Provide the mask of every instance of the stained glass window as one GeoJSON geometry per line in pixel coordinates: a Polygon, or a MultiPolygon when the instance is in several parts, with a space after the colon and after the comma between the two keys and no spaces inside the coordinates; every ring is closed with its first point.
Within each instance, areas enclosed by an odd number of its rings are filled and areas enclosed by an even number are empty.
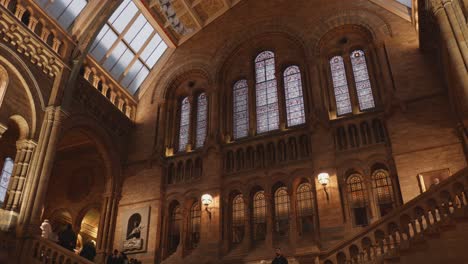
{"type": "Polygon", "coordinates": [[[314,215],[313,214],[313,204],[312,189],[310,184],[308,183],[304,183],[300,185],[299,186],[297,190],[297,196],[298,212],[300,216],[314,215]]]}
{"type": "Polygon", "coordinates": [[[233,133],[234,139],[238,139],[243,138],[248,136],[249,123],[248,102],[248,85],[246,80],[239,80],[234,84],[233,91],[233,133]]]}
{"type": "Polygon", "coordinates": [[[279,127],[279,112],[277,92],[277,83],[275,75],[275,62],[274,53],[270,51],[264,51],[257,56],[255,60],[256,74],[256,91],[257,133],[262,133],[278,129],[279,127]]]}
{"type": "Polygon", "coordinates": [[[191,112],[189,99],[190,98],[186,97],[182,100],[180,110],[180,123],[178,149],[180,151],[185,151],[188,143],[189,138],[190,122],[190,110],[191,112]]]}
{"type": "Polygon", "coordinates": [[[310,233],[314,231],[314,221],[313,217],[314,213],[313,207],[314,209],[313,201],[312,186],[308,183],[303,183],[298,186],[297,191],[297,210],[300,227],[300,234],[305,234],[310,233]]]}
{"type": "Polygon", "coordinates": [[[352,112],[352,110],[349,92],[344,63],[342,56],[335,56],[330,60],[330,64],[335,97],[337,109],[337,114],[338,116],[350,113],[352,112]]]}
{"type": "Polygon", "coordinates": [[[190,240],[190,244],[191,248],[195,248],[197,247],[200,240],[200,233],[201,215],[200,204],[197,202],[193,204],[193,205],[190,212],[190,231],[191,235],[190,240]]]}
{"type": "Polygon", "coordinates": [[[305,122],[304,104],[302,86],[301,74],[298,66],[289,66],[284,72],[285,97],[286,101],[287,123],[289,127],[297,125],[304,124],[305,122]]]}
{"type": "Polygon", "coordinates": [[[362,50],[356,50],[351,53],[351,62],[353,70],[358,99],[360,108],[361,111],[374,108],[375,106],[371,85],[369,77],[365,54],[362,50]]]}
{"type": "Polygon", "coordinates": [[[275,231],[281,235],[285,235],[288,233],[289,219],[289,210],[290,202],[286,187],[281,187],[276,190],[275,195],[275,231]]]}
{"type": "Polygon", "coordinates": [[[376,190],[377,199],[379,204],[390,203],[392,203],[393,199],[392,196],[392,184],[389,176],[387,171],[382,169],[379,169],[374,172],[372,176],[373,180],[373,185],[375,192],[376,190]]]}
{"type": "Polygon", "coordinates": [[[263,240],[265,239],[266,231],[266,204],[264,191],[259,191],[254,195],[253,200],[253,214],[254,232],[254,236],[255,240],[263,240]]]}
{"type": "Polygon", "coordinates": [[[174,206],[171,212],[169,226],[170,226],[169,233],[169,251],[170,253],[175,252],[179,244],[180,240],[180,234],[181,230],[180,229],[180,225],[182,218],[181,210],[179,205],[175,205],[177,206],[174,206]]]}
{"type": "Polygon", "coordinates": [[[362,178],[361,175],[357,174],[353,174],[348,177],[347,181],[348,189],[350,196],[351,207],[362,207],[366,206],[367,202],[367,201],[365,193],[364,183],[362,178]]]}
{"type": "Polygon", "coordinates": [[[204,147],[203,146],[206,138],[207,128],[207,105],[208,107],[207,97],[205,93],[202,93],[198,96],[197,101],[197,115],[196,136],[196,148],[204,147]]]}
{"type": "Polygon", "coordinates": [[[146,18],[132,0],[124,0],[101,29],[93,43],[90,50],[91,55],[109,72],[112,77],[133,94],[137,91],[139,87],[146,78],[152,68],[162,55],[167,48],[167,46],[150,22],[146,18]]]}
{"type": "Polygon", "coordinates": [[[5,159],[0,179],[0,203],[4,203],[6,195],[8,188],[9,183],[13,169],[14,163],[12,159],[8,157],[5,159]]]}
{"type": "Polygon", "coordinates": [[[234,198],[232,202],[232,242],[235,243],[240,243],[243,239],[244,234],[245,214],[245,209],[244,200],[242,194],[237,194],[234,198]]]}
{"type": "Polygon", "coordinates": [[[87,4],[87,0],[36,0],[37,3],[51,16],[56,19],[59,24],[65,29],[69,28],[87,4]]]}

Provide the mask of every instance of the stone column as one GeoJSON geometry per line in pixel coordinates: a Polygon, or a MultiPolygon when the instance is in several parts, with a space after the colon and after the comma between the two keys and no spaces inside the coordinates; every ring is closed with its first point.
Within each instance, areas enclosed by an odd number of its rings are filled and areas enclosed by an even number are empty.
{"type": "Polygon", "coordinates": [[[296,192],[291,189],[289,189],[290,194],[291,193],[290,198],[290,202],[289,223],[289,238],[291,246],[291,248],[296,248],[298,237],[299,232],[298,231],[297,211],[296,204],[297,206],[296,200],[297,202],[296,192]]]}
{"type": "Polygon", "coordinates": [[[23,204],[20,212],[19,223],[17,233],[18,237],[39,234],[40,219],[47,191],[50,176],[55,156],[59,136],[59,132],[61,125],[61,121],[65,113],[58,107],[49,106],[46,110],[45,117],[41,129],[41,131],[36,149],[34,153],[30,168],[27,174],[26,188],[24,192],[23,204]]]}
{"type": "MultiPolygon", "coordinates": [[[[463,90],[463,95],[467,101],[468,99],[468,76],[467,72],[468,56],[467,44],[462,32],[464,28],[466,32],[466,24],[458,22],[453,11],[452,0],[432,0],[431,3],[432,11],[437,20],[440,28],[441,36],[447,47],[448,53],[453,64],[454,75],[459,79],[460,85],[463,90]]],[[[465,115],[468,115],[468,108],[463,109],[465,115]]]]}
{"type": "Polygon", "coordinates": [[[273,241],[274,223],[274,219],[273,221],[274,216],[273,209],[274,211],[273,204],[273,198],[270,192],[265,191],[266,212],[266,231],[265,244],[267,248],[271,248],[273,245],[273,241]]]}
{"type": "Polygon", "coordinates": [[[244,197],[245,213],[245,225],[244,229],[245,229],[242,245],[246,253],[247,252],[249,251],[252,245],[252,206],[250,196],[248,191],[245,191],[243,197],[244,197]]]}
{"type": "Polygon", "coordinates": [[[13,171],[8,192],[8,197],[5,206],[5,210],[15,211],[19,210],[20,206],[20,199],[22,195],[26,181],[26,177],[36,144],[33,140],[19,140],[16,145],[17,145],[17,150],[15,158],[13,171]]]}
{"type": "Polygon", "coordinates": [[[109,192],[103,195],[103,203],[101,209],[101,214],[99,224],[96,249],[97,253],[95,260],[96,263],[105,263],[106,256],[112,252],[114,239],[113,240],[118,207],[118,203],[121,197],[116,193],[109,192]]]}

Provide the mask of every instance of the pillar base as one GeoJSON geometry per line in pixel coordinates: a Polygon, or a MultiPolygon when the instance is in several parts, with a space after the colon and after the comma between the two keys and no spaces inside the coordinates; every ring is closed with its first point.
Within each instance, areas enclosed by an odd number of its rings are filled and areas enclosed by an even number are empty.
{"type": "Polygon", "coordinates": [[[0,231],[7,232],[13,230],[16,226],[16,225],[18,218],[18,213],[13,211],[3,210],[5,209],[0,209],[0,231]]]}

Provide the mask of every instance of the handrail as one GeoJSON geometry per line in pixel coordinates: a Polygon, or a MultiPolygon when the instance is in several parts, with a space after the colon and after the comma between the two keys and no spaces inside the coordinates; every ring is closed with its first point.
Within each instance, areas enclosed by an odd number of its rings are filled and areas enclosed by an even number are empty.
{"type": "Polygon", "coordinates": [[[29,250],[24,252],[28,255],[24,258],[29,261],[36,261],[42,263],[58,263],[81,264],[93,264],[94,262],[88,260],[80,256],[69,250],[64,248],[52,241],[41,237],[33,237],[29,242],[29,250]]]}
{"type": "Polygon", "coordinates": [[[359,258],[363,260],[364,256],[370,259],[371,256],[383,255],[390,250],[400,246],[400,242],[410,240],[428,228],[437,224],[444,220],[458,209],[468,207],[468,168],[465,168],[455,174],[429,190],[410,201],[369,226],[351,238],[325,251],[320,254],[321,263],[333,263],[332,257],[337,257],[344,258],[348,260],[353,259],[354,263],[361,263],[355,261],[359,258]],[[404,224],[402,220],[405,219],[404,224]]]}

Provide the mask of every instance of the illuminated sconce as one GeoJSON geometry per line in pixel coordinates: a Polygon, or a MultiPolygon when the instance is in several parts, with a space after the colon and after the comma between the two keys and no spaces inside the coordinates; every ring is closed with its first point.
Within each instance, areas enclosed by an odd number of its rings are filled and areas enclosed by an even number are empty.
{"type": "Polygon", "coordinates": [[[328,185],[330,181],[330,177],[328,173],[324,172],[318,174],[318,181],[323,187],[324,191],[326,195],[327,201],[329,201],[329,195],[327,189],[327,185],[328,185]]]}
{"type": "Polygon", "coordinates": [[[203,194],[201,198],[202,203],[205,207],[205,211],[208,213],[210,220],[211,218],[211,212],[208,208],[208,206],[212,203],[213,199],[211,195],[209,194],[203,194]]]}

